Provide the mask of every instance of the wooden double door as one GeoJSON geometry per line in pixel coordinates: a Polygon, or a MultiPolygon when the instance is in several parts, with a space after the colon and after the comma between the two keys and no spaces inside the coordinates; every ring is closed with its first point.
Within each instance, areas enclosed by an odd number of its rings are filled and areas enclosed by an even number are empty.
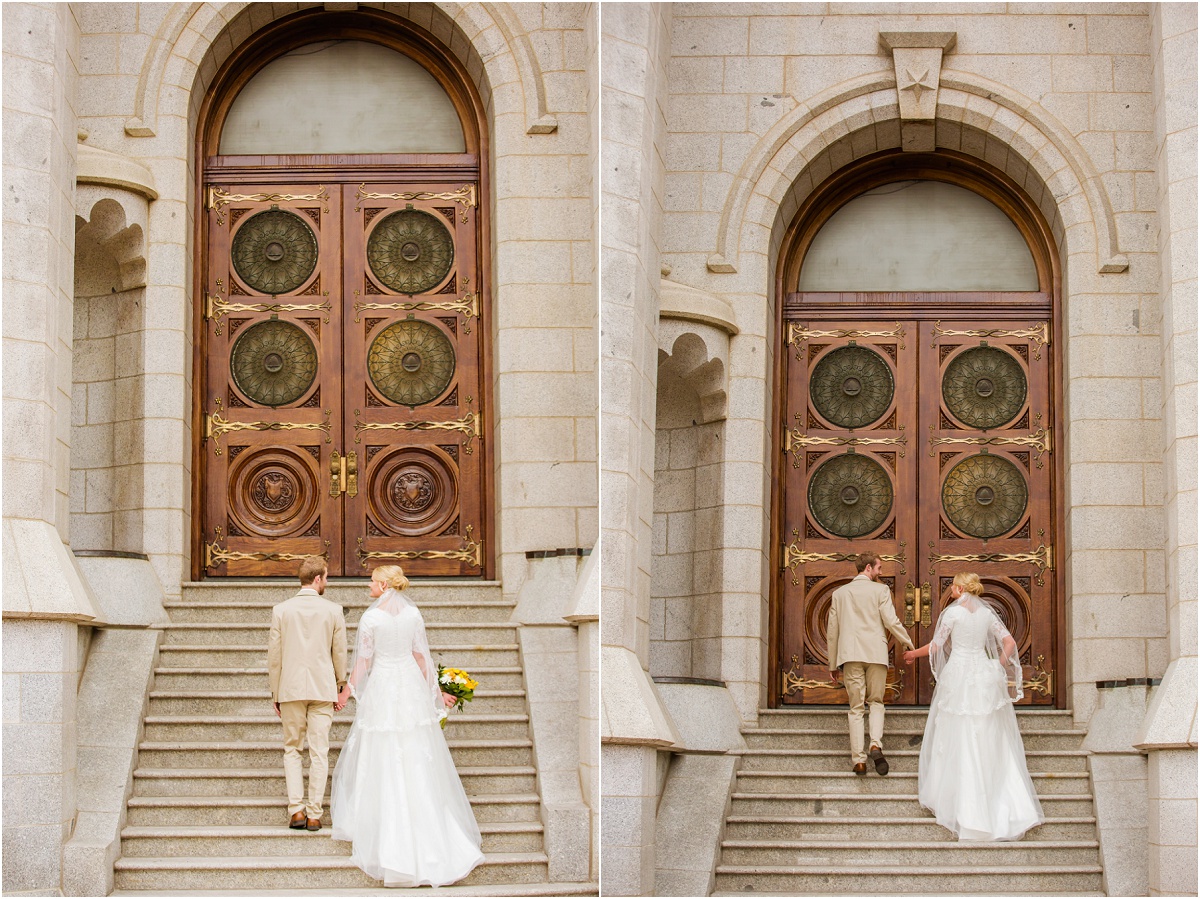
{"type": "MultiPolygon", "coordinates": [[[[882,554],[883,580],[892,591],[898,615],[916,645],[929,642],[955,573],[974,570],[1018,643],[1026,680],[1024,703],[1053,704],[1060,630],[1055,559],[1053,347],[1049,314],[982,320],[928,308],[920,318],[844,317],[803,317],[797,307],[784,320],[781,573],[778,588],[775,704],[845,703],[845,691],[829,681],[826,629],[831,593],[854,577],[853,555],[869,549],[882,554]]],[[[888,674],[888,703],[926,704],[934,686],[927,663],[907,667],[894,647],[888,674]]]]}
{"type": "Polygon", "coordinates": [[[484,576],[489,511],[484,430],[486,304],[479,290],[477,182],[334,179],[310,182],[262,181],[206,184],[205,281],[200,377],[204,386],[200,455],[203,574],[208,575],[294,575],[298,558],[325,553],[333,575],[363,575],[376,565],[397,561],[413,576],[484,576]]]}

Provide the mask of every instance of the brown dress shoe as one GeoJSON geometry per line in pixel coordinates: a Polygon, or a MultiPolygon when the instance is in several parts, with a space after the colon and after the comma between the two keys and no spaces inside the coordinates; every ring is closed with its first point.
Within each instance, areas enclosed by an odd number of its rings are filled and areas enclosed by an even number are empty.
{"type": "Polygon", "coordinates": [[[853,764],[853,773],[857,775],[866,775],[866,764],[862,762],[853,764]]]}
{"type": "Polygon", "coordinates": [[[887,775],[889,771],[889,765],[883,755],[882,750],[878,747],[874,747],[869,751],[869,756],[874,763],[878,775],[887,775]]]}
{"type": "Polygon", "coordinates": [[[289,827],[292,829],[305,829],[306,825],[306,814],[302,809],[290,817],[289,827]]]}
{"type": "Polygon", "coordinates": [[[308,817],[306,827],[307,831],[314,832],[321,830],[321,821],[317,818],[308,817]]]}

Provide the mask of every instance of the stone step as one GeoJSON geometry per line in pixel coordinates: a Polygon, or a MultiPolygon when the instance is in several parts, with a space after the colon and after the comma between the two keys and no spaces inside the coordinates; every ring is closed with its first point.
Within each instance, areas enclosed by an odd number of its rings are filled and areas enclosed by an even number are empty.
{"type": "MultiPolygon", "coordinates": [[[[121,849],[123,857],[130,858],[197,856],[256,856],[260,857],[313,856],[350,856],[352,848],[351,843],[331,839],[329,830],[312,833],[292,830],[286,826],[286,812],[279,816],[273,825],[245,826],[126,826],[121,833],[121,849]]],[[[483,853],[537,853],[543,850],[541,822],[480,823],[483,853]]]]}
{"type": "MultiPolygon", "coordinates": [[[[845,731],[848,711],[846,706],[772,709],[759,709],[758,727],[763,729],[824,730],[845,731]]],[[[1074,729],[1074,717],[1071,711],[1036,707],[1018,706],[1015,710],[1019,725],[1023,729],[1027,727],[1074,729]]],[[[928,707],[916,707],[888,705],[886,711],[887,730],[891,730],[893,726],[909,729],[923,730],[928,713],[928,707]]]]}
{"type": "MultiPolygon", "coordinates": [[[[282,741],[282,724],[273,711],[267,714],[236,716],[170,716],[150,715],[145,718],[143,740],[149,743],[259,742],[282,741]]],[[[487,714],[468,707],[467,712],[451,711],[445,732],[451,740],[518,740],[528,737],[529,723],[527,714],[487,714]]],[[[348,707],[335,715],[331,730],[331,739],[340,743],[345,739],[353,722],[353,702],[348,707]]],[[[259,708],[270,708],[269,702],[264,702],[259,708]]]]}
{"type": "MultiPolygon", "coordinates": [[[[248,857],[201,857],[121,858],[114,863],[115,888],[122,890],[234,890],[240,893],[250,890],[326,890],[379,887],[379,883],[357,868],[348,857],[336,856],[248,857]]],[[[457,886],[540,883],[548,880],[547,859],[544,853],[499,853],[490,855],[457,886]]]]}
{"type": "MultiPolygon", "coordinates": [[[[203,795],[193,796],[131,796],[128,805],[127,825],[141,827],[216,826],[276,826],[287,819],[287,801],[284,797],[282,774],[277,779],[281,792],[268,796],[203,795]]],[[[539,799],[535,792],[497,795],[468,795],[476,820],[481,823],[539,822],[539,799]]],[[[324,825],[331,826],[329,791],[324,799],[325,812],[322,818],[324,825]]]]}
{"type": "MultiPolygon", "coordinates": [[[[153,716],[190,715],[225,716],[240,716],[259,714],[271,707],[270,694],[268,689],[222,691],[218,690],[156,690],[150,692],[150,711],[153,716]]],[[[466,705],[467,714],[519,714],[526,712],[526,697],[523,689],[486,689],[479,687],[475,692],[473,701],[466,705]]],[[[264,673],[259,687],[265,687],[267,681],[264,673]]],[[[335,712],[335,720],[343,714],[335,712]]]]}
{"type": "MultiPolygon", "coordinates": [[[[200,622],[184,623],[174,622],[164,628],[163,645],[225,645],[267,647],[270,628],[270,615],[263,622],[200,622]]],[[[517,625],[505,622],[440,622],[427,624],[426,629],[431,649],[436,653],[438,646],[471,644],[479,646],[494,646],[514,643],[517,625]]],[[[348,646],[354,646],[358,625],[347,625],[348,646]]]]}
{"type": "MultiPolygon", "coordinates": [[[[782,770],[801,772],[844,772],[852,766],[848,751],[836,753],[821,749],[756,748],[742,751],[741,771],[782,770]]],[[[1029,772],[1087,772],[1087,754],[1084,750],[1033,750],[1025,752],[1029,772]]],[[[892,774],[918,772],[919,749],[889,750],[885,754],[892,774]]],[[[873,768],[868,761],[868,772],[873,774],[873,768]]]]}
{"type": "MultiPolygon", "coordinates": [[[[194,667],[176,666],[156,668],[154,686],[155,691],[206,691],[255,693],[265,695],[268,688],[268,672],[265,664],[260,667],[194,667]]],[[[481,686],[476,698],[483,694],[483,684],[494,690],[523,690],[523,670],[517,665],[507,666],[477,666],[468,670],[481,686]]]]}
{"type": "MultiPolygon", "coordinates": [[[[160,647],[159,663],[161,667],[248,668],[267,668],[267,650],[265,642],[260,646],[220,644],[203,645],[165,644],[160,647]]],[[[477,643],[430,646],[435,661],[444,665],[466,669],[471,673],[482,667],[514,667],[519,665],[518,644],[497,644],[481,648],[477,643]]]]}
{"type": "MultiPolygon", "coordinates": [[[[187,581],[180,586],[183,601],[265,601],[276,603],[292,596],[299,588],[298,581],[292,578],[212,578],[200,581],[187,581]]],[[[502,602],[501,582],[470,579],[430,578],[412,580],[405,592],[409,599],[422,608],[446,602],[502,602]]],[[[370,578],[365,577],[333,578],[327,584],[323,597],[344,605],[361,602],[369,598],[370,578]]]]}
{"type": "MultiPolygon", "coordinates": [[[[910,784],[911,794],[889,793],[773,792],[745,792],[739,782],[737,790],[731,794],[732,801],[731,814],[744,817],[825,816],[834,819],[885,817],[909,819],[932,816],[920,806],[915,791],[915,778],[910,784]]],[[[1086,817],[1095,815],[1091,792],[1038,795],[1046,817],[1086,817]]],[[[876,780],[887,780],[873,775],[876,780]]]]}
{"type": "MultiPolygon", "coordinates": [[[[274,762],[258,767],[189,768],[185,767],[155,768],[140,760],[142,766],[134,771],[133,797],[281,797],[287,794],[282,763],[282,749],[276,746],[277,752],[274,762]]],[[[456,766],[468,797],[536,794],[536,769],[528,765],[496,765],[456,766]]],[[[329,765],[332,773],[333,758],[329,765]]]]}
{"type": "MultiPolygon", "coordinates": [[[[736,789],[740,792],[767,793],[856,794],[865,795],[916,794],[918,776],[916,772],[893,772],[883,778],[868,767],[868,776],[859,776],[849,770],[821,772],[774,770],[739,771],[736,789]]],[[[1067,772],[1055,773],[1037,772],[1030,775],[1038,796],[1053,794],[1090,794],[1090,780],[1087,772],[1067,772]]]]}
{"type": "MultiPolygon", "coordinates": [[[[933,817],[907,819],[873,817],[732,815],[727,818],[725,835],[729,840],[856,841],[874,842],[885,832],[888,841],[938,843],[954,842],[956,838],[952,832],[938,824],[933,817]]],[[[1079,817],[1047,818],[1042,825],[1027,832],[1023,841],[1039,842],[1043,840],[1094,840],[1096,819],[1090,816],[1079,817]]]]}
{"type": "MultiPolygon", "coordinates": [[[[190,742],[168,743],[144,741],[139,745],[139,765],[154,768],[273,768],[280,762],[283,751],[279,740],[268,742],[190,742]]],[[[484,740],[461,740],[449,739],[448,744],[456,766],[533,766],[532,742],[528,739],[484,740]]],[[[341,741],[330,741],[328,761],[332,770],[342,745],[341,741]]]]}
{"type": "MultiPolygon", "coordinates": [[[[272,607],[287,598],[287,591],[279,591],[273,599],[246,600],[239,598],[224,601],[190,600],[163,603],[171,619],[175,623],[234,622],[254,623],[270,622],[272,607]]],[[[427,625],[449,622],[469,623],[478,622],[500,623],[510,621],[516,603],[502,601],[496,602],[445,601],[425,603],[419,608],[427,625]]],[[[365,596],[361,599],[341,603],[348,623],[356,623],[372,600],[365,596]]]]}
{"type": "Polygon", "coordinates": [[[833,841],[727,840],[722,842],[721,864],[742,867],[752,866],[773,867],[794,865],[823,866],[849,871],[861,866],[904,866],[916,871],[931,867],[995,865],[1060,867],[1069,866],[1099,865],[1099,843],[1095,840],[1068,841],[1052,840],[982,843],[970,842],[905,842],[896,840],[890,830],[880,832],[886,838],[877,842],[856,840],[833,841]]]}
{"type": "MultiPolygon", "coordinates": [[[[849,755],[849,734],[844,728],[840,731],[803,731],[788,729],[747,729],[742,732],[748,748],[784,749],[789,748],[822,750],[849,755]]],[[[1029,728],[1022,731],[1022,742],[1027,750],[1080,750],[1086,731],[1029,728]]],[[[923,740],[924,726],[914,729],[895,726],[889,721],[883,736],[884,752],[920,747],[923,740]]]]}
{"type": "Polygon", "coordinates": [[[753,892],[756,896],[768,891],[793,895],[919,895],[924,896],[954,894],[1010,895],[1024,893],[1059,895],[1070,893],[1098,894],[1103,890],[1101,866],[1096,864],[1072,866],[940,866],[915,869],[911,867],[866,865],[852,870],[821,865],[800,865],[775,867],[719,865],[716,872],[716,890],[722,893],[753,892]]]}

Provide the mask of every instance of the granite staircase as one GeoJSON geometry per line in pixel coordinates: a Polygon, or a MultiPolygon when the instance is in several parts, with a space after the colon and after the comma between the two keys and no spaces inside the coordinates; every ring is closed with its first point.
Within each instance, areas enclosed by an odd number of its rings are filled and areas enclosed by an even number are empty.
{"type": "Polygon", "coordinates": [[[1069,712],[1019,709],[1017,714],[1026,750],[1028,766],[1047,820],[1018,842],[960,843],[917,802],[917,762],[927,713],[926,709],[889,709],[883,742],[891,773],[881,778],[869,763],[867,776],[855,776],[850,769],[845,708],[760,710],[758,727],[742,730],[746,743],[732,796],[716,873],[715,895],[779,893],[788,895],[947,894],[1104,895],[1095,814],[1083,731],[1075,729],[1069,712]]]}
{"type": "MultiPolygon", "coordinates": [[[[328,792],[322,832],[310,833],[288,829],[280,724],[271,706],[265,656],[272,606],[295,591],[282,581],[246,580],[185,583],[181,601],[167,605],[171,621],[163,637],[114,878],[117,891],[350,889],[382,886],[350,863],[350,844],[330,839],[328,792]]],[[[586,885],[560,885],[550,890],[526,700],[511,603],[504,601],[496,583],[423,582],[409,591],[422,610],[435,660],[469,670],[482,685],[464,712],[452,712],[445,734],[480,827],[486,860],[461,883],[494,893],[572,892],[586,885]]],[[[369,603],[365,581],[331,584],[324,595],[345,607],[351,648],[358,619],[369,603]]],[[[353,702],[335,716],[331,735],[330,776],[355,711],[353,702]]]]}

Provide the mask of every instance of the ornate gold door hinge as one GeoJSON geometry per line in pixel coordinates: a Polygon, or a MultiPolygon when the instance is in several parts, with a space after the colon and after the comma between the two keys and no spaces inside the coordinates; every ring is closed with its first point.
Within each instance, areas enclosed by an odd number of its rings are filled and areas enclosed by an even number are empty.
{"type": "Polygon", "coordinates": [[[461,223],[467,223],[466,209],[477,206],[477,197],[475,184],[469,183],[452,192],[435,192],[419,191],[392,193],[376,193],[366,191],[365,182],[360,184],[355,198],[360,201],[354,211],[361,212],[361,200],[372,199],[414,201],[443,200],[459,203],[464,207],[461,217],[461,223]]]}
{"type": "MultiPolygon", "coordinates": [[[[799,427],[786,432],[784,451],[793,454],[793,468],[799,468],[801,464],[801,448],[811,446],[843,446],[894,445],[907,446],[907,434],[896,437],[823,437],[803,434],[799,427]]],[[[902,449],[899,453],[902,458],[906,455],[906,451],[902,449]]]]}
{"type": "MultiPolygon", "coordinates": [[[[469,454],[473,453],[473,439],[483,440],[481,413],[469,411],[463,418],[444,422],[366,422],[355,420],[355,444],[361,444],[362,432],[373,430],[441,430],[461,432],[467,435],[462,444],[465,452],[469,454]]],[[[357,419],[361,414],[361,410],[356,409],[354,413],[357,419]]]]}
{"type": "Polygon", "coordinates": [[[928,545],[930,550],[929,557],[929,575],[934,575],[936,565],[943,562],[1005,562],[1026,563],[1036,565],[1039,571],[1034,580],[1040,586],[1044,586],[1044,577],[1046,570],[1054,570],[1052,546],[1041,544],[1033,552],[1021,553],[992,553],[953,555],[943,555],[935,552],[935,543],[931,540],[928,545]]]}
{"type": "Polygon", "coordinates": [[[1038,654],[1034,669],[1034,677],[1029,680],[1024,680],[1022,684],[1023,689],[1039,693],[1045,697],[1053,696],[1054,689],[1053,685],[1054,671],[1047,671],[1044,666],[1045,656],[1038,654]]]}
{"type": "Polygon", "coordinates": [[[1038,361],[1041,357],[1041,349],[1043,345],[1049,346],[1051,339],[1048,322],[1035,323],[1027,329],[1005,329],[999,328],[964,330],[943,329],[938,321],[934,325],[932,348],[939,338],[949,336],[988,338],[1009,338],[1024,339],[1032,341],[1034,345],[1033,358],[1038,361]]]}
{"type": "Polygon", "coordinates": [[[877,337],[884,338],[893,337],[899,339],[899,349],[905,349],[904,339],[905,333],[901,323],[897,322],[895,328],[890,331],[850,329],[820,330],[811,330],[805,325],[794,322],[788,322],[786,344],[797,346],[796,359],[803,359],[804,348],[800,343],[816,338],[856,339],[870,337],[877,337]]]}
{"type": "Polygon", "coordinates": [[[224,420],[219,413],[205,414],[205,440],[212,439],[214,443],[214,453],[219,456],[223,454],[219,441],[225,434],[244,430],[265,431],[308,430],[326,431],[325,443],[332,443],[329,434],[331,427],[330,420],[331,410],[324,411],[326,420],[322,422],[299,423],[295,422],[265,422],[261,421],[241,422],[232,422],[224,420]]]}
{"type": "Polygon", "coordinates": [[[335,450],[331,453],[330,467],[331,483],[329,496],[336,498],[344,493],[351,498],[356,497],[358,492],[357,460],[356,453],[352,451],[344,455],[335,450]]]}
{"type": "MultiPolygon", "coordinates": [[[[315,553],[267,552],[251,552],[231,551],[224,548],[220,545],[220,541],[223,537],[222,526],[217,526],[214,530],[214,541],[205,544],[205,569],[212,568],[233,561],[259,561],[280,562],[299,561],[315,553]]],[[[330,540],[323,541],[326,551],[318,555],[327,556],[330,540]]]]}
{"type": "Polygon", "coordinates": [[[265,202],[320,201],[324,203],[323,212],[329,213],[328,201],[329,197],[327,188],[320,184],[317,192],[312,194],[282,194],[270,193],[245,195],[229,193],[216,186],[209,186],[206,191],[206,205],[209,210],[217,210],[217,225],[225,225],[225,219],[223,207],[228,204],[238,202],[265,202]]]}
{"type": "MultiPolygon", "coordinates": [[[[788,696],[799,690],[810,689],[820,689],[845,690],[844,684],[832,680],[824,681],[802,677],[796,672],[799,662],[797,655],[793,655],[791,659],[792,667],[786,670],[781,670],[783,695],[788,696]]],[[[898,698],[903,693],[904,669],[897,666],[888,670],[896,673],[895,679],[886,681],[885,686],[885,694],[890,693],[893,699],[898,698]]]]}
{"type": "MultiPolygon", "coordinates": [[[[323,311],[323,322],[328,323],[331,304],[329,300],[319,303],[233,303],[206,293],[205,318],[218,322],[213,332],[217,336],[222,335],[222,326],[220,319],[225,315],[236,312],[270,312],[323,311]]],[[[322,295],[328,297],[328,291],[324,291],[322,295]]]]}
{"type": "MultiPolygon", "coordinates": [[[[857,553],[826,553],[804,552],[799,549],[798,529],[793,529],[792,533],[797,539],[783,547],[783,568],[792,570],[792,582],[794,586],[799,585],[799,578],[798,569],[800,565],[818,561],[839,562],[852,561],[857,557],[857,553]]],[[[895,562],[900,565],[899,574],[906,574],[905,541],[899,542],[900,552],[896,554],[879,554],[882,561],[895,562]]]]}
{"type": "Polygon", "coordinates": [[[1043,453],[1052,451],[1052,439],[1050,430],[1042,428],[1027,436],[1004,437],[1000,436],[955,438],[951,437],[935,438],[933,434],[934,426],[930,424],[930,443],[928,455],[932,458],[935,446],[956,444],[963,445],[1003,445],[1026,446],[1037,450],[1035,461],[1038,468],[1044,468],[1043,453]]]}
{"type": "MultiPolygon", "coordinates": [[[[479,317],[479,295],[475,293],[468,293],[455,302],[432,302],[372,303],[355,301],[354,308],[356,313],[355,322],[361,321],[361,312],[365,310],[410,311],[446,311],[464,315],[464,334],[471,334],[471,319],[479,317]]],[[[360,291],[354,290],[354,296],[360,296],[360,291]]],[[[467,278],[463,280],[465,287],[467,278]]]]}
{"type": "Polygon", "coordinates": [[[366,568],[369,560],[377,559],[384,560],[447,560],[464,562],[473,568],[482,568],[482,553],[483,543],[472,539],[473,526],[469,525],[465,528],[466,533],[460,550],[442,551],[427,550],[411,551],[364,551],[363,546],[364,540],[361,536],[357,538],[358,547],[356,554],[361,568],[366,568]]]}

